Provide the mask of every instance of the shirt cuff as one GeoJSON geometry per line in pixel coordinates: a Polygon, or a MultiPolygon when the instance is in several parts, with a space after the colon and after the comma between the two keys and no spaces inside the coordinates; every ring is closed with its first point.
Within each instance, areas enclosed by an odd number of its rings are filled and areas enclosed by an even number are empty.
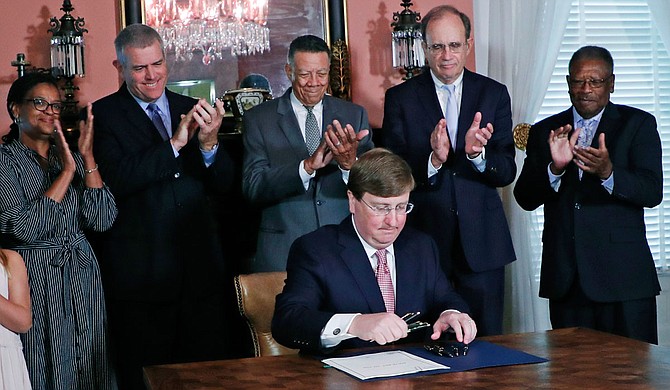
{"type": "Polygon", "coordinates": [[[342,177],[343,182],[344,182],[346,186],[348,183],[349,178],[350,170],[348,170],[342,169],[340,166],[339,170],[340,169],[342,177]]]}
{"type": "Polygon", "coordinates": [[[556,192],[558,192],[561,183],[561,179],[565,171],[559,175],[554,175],[550,168],[551,164],[551,162],[550,162],[547,167],[548,176],[549,180],[549,183],[552,189],[556,192]]]}
{"type": "Polygon", "coordinates": [[[214,163],[216,156],[218,148],[218,144],[215,144],[211,150],[207,151],[201,148],[200,149],[203,159],[204,162],[206,167],[208,167],[214,163]]]}
{"type": "Polygon", "coordinates": [[[610,175],[607,179],[603,180],[602,181],[602,186],[607,190],[610,195],[613,193],[614,184],[613,171],[612,171],[610,175]]]}
{"type": "Polygon", "coordinates": [[[341,342],[348,339],[356,337],[348,333],[349,328],[352,322],[355,317],[361,315],[359,312],[354,314],[334,314],[323,329],[320,336],[322,347],[329,348],[336,346],[341,342]]]}
{"type": "Polygon", "coordinates": [[[428,163],[428,167],[427,171],[428,175],[428,178],[430,178],[437,174],[439,170],[442,166],[442,163],[439,167],[435,168],[432,163],[431,160],[432,160],[433,152],[431,152],[431,154],[429,156],[428,163]]]}
{"type": "Polygon", "coordinates": [[[467,159],[472,162],[476,169],[480,172],[484,172],[484,171],[486,167],[485,147],[483,147],[481,153],[477,156],[473,158],[471,158],[466,154],[467,159]]]}
{"type": "Polygon", "coordinates": [[[311,179],[315,177],[316,173],[316,171],[314,171],[311,175],[307,173],[304,167],[305,160],[304,162],[304,160],[300,162],[299,167],[299,174],[305,190],[306,192],[309,188],[309,184],[311,179]]]}

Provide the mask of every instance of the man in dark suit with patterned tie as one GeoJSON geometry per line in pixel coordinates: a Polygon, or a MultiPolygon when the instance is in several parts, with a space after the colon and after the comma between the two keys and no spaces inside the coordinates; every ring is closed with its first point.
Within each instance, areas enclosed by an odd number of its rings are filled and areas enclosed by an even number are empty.
{"type": "Polygon", "coordinates": [[[636,108],[610,103],[610,95],[614,90],[613,58],[607,49],[594,46],[585,46],[576,51],[569,62],[568,89],[573,107],[532,125],[527,145],[527,156],[513,193],[521,207],[531,211],[544,204],[544,225],[540,296],[549,299],[551,321],[554,328],[580,326],[617,334],[657,344],[656,296],[661,291],[653,259],[646,239],[643,207],[653,207],[661,203],[663,184],[661,161],[661,145],[655,117],[636,108]]]}
{"type": "Polygon", "coordinates": [[[273,338],[284,345],[313,352],[323,351],[336,347],[357,347],[394,342],[408,336],[408,325],[400,316],[412,312],[421,312],[419,319],[430,322],[432,326],[431,338],[436,339],[445,331],[452,328],[458,340],[467,344],[476,337],[477,326],[467,313],[467,305],[453,289],[441,269],[435,244],[429,236],[405,226],[406,217],[413,208],[408,197],[415,184],[412,173],[406,162],[388,150],[377,148],[363,154],[353,166],[350,173],[347,192],[350,215],[338,225],[327,225],[301,237],[294,242],[289,253],[286,284],[283,291],[277,298],[272,327],[273,338]]]}
{"type": "Polygon", "coordinates": [[[382,144],[401,156],[411,165],[418,186],[411,196],[418,210],[409,223],[434,237],[439,249],[443,269],[470,307],[473,318],[477,321],[480,335],[502,334],[505,265],[516,259],[507,222],[497,189],[511,183],[516,176],[515,153],[512,135],[510,98],[505,86],[491,79],[464,69],[465,61],[472,48],[470,21],[467,16],[453,7],[445,5],[433,8],[422,18],[423,48],[429,67],[421,74],[387,90],[385,98],[383,126],[381,133],[382,144]]]}
{"type": "Polygon", "coordinates": [[[119,386],[124,389],[144,389],[141,367],[145,365],[225,358],[229,354],[223,309],[226,283],[222,250],[209,195],[223,193],[231,186],[233,177],[232,162],[225,151],[217,145],[217,135],[224,112],[221,102],[211,103],[172,93],[165,88],[168,74],[163,42],[156,31],[145,25],[136,24],[126,27],[115,39],[117,59],[113,62],[124,82],[118,91],[93,103],[95,130],[95,151],[103,178],[115,195],[120,214],[111,229],[95,241],[100,262],[108,310],[112,342],[117,355],[119,386]]]}
{"type": "Polygon", "coordinates": [[[282,96],[257,106],[244,115],[244,134],[243,192],[248,199],[262,209],[256,253],[251,265],[252,271],[284,271],[289,247],[296,238],[326,224],[338,223],[347,213],[346,186],[348,171],[358,155],[372,147],[367,114],[364,107],[326,95],[330,78],[330,50],[323,39],[309,34],[294,39],[290,45],[285,71],[293,86],[282,96]]]}

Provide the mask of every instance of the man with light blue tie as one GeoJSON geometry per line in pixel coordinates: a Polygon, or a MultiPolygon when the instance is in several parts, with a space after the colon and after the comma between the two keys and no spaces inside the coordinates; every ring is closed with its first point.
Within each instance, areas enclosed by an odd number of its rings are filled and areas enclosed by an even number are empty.
{"type": "Polygon", "coordinates": [[[437,243],[443,269],[454,284],[456,290],[467,302],[481,335],[502,334],[504,287],[504,266],[516,259],[507,222],[497,188],[510,184],[516,176],[515,152],[513,143],[510,98],[505,86],[491,79],[464,69],[466,59],[473,45],[469,18],[452,6],[445,5],[433,8],[422,18],[423,48],[430,69],[386,91],[381,139],[383,145],[403,157],[411,165],[418,186],[411,196],[418,209],[409,221],[414,226],[430,234],[437,243]]]}
{"type": "Polygon", "coordinates": [[[147,365],[221,359],[230,356],[229,332],[225,313],[226,276],[223,251],[217,230],[216,214],[211,201],[229,189],[233,181],[233,163],[224,149],[218,147],[218,132],[224,112],[221,101],[214,106],[203,99],[198,100],[166,90],[168,71],[163,43],[159,34],[149,26],[134,23],[122,30],[115,40],[116,58],[114,65],[123,82],[119,90],[93,103],[95,127],[95,152],[103,179],[114,194],[120,214],[110,230],[96,239],[94,248],[100,260],[102,278],[105,291],[113,349],[116,353],[119,389],[143,389],[142,367],[147,365]]]}
{"type": "Polygon", "coordinates": [[[661,292],[654,262],[646,238],[643,208],[657,206],[662,199],[661,147],[655,117],[636,108],[610,103],[610,95],[614,90],[613,58],[607,49],[594,46],[585,46],[576,51],[570,60],[567,81],[572,107],[532,125],[527,145],[527,157],[513,193],[521,207],[529,211],[544,205],[544,225],[540,296],[549,299],[551,321],[553,328],[586,327],[657,344],[656,296],[661,292]]]}

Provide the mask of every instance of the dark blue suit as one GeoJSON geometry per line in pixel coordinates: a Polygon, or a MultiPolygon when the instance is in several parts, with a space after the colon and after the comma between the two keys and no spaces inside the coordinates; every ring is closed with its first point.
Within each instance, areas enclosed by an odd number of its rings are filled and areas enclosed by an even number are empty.
{"type": "Polygon", "coordinates": [[[433,178],[428,181],[427,168],[431,150],[430,135],[443,115],[429,70],[386,91],[382,135],[382,144],[404,158],[410,165],[419,187],[411,194],[416,207],[408,222],[431,235],[437,243],[443,267],[448,276],[453,279],[457,290],[469,304],[481,336],[502,333],[504,266],[516,259],[507,222],[497,188],[510,184],[516,176],[515,154],[511,128],[510,98],[505,86],[491,79],[464,69],[461,108],[458,123],[456,150],[450,151],[448,160],[433,178]],[[480,173],[467,158],[464,149],[466,133],[477,111],[482,113],[481,127],[490,122],[495,130],[486,147],[486,168],[480,173]]]}
{"type": "MultiPolygon", "coordinates": [[[[223,148],[219,148],[214,163],[206,168],[196,136],[175,156],[170,142],[163,140],[148,116],[123,84],[118,91],[93,103],[95,126],[94,149],[103,180],[108,184],[117,201],[119,216],[110,230],[96,239],[95,249],[100,261],[113,341],[118,355],[119,383],[121,388],[143,388],[141,366],[152,364],[227,358],[224,327],[223,301],[225,277],[223,255],[210,196],[221,194],[233,184],[233,163],[223,148]],[[131,376],[134,383],[127,382],[131,376]]],[[[173,132],[180,122],[180,114],[185,114],[197,103],[195,99],[166,91],[170,109],[173,132]]]]}
{"type": "MultiPolygon", "coordinates": [[[[334,313],[382,313],[386,311],[383,299],[368,257],[354,229],[351,217],[347,217],[342,223],[323,227],[296,240],[290,250],[287,267],[287,280],[283,291],[277,298],[272,327],[273,338],[287,347],[316,351],[320,349],[320,333],[334,313]]],[[[468,311],[467,305],[453,289],[441,269],[435,244],[430,237],[406,226],[394,243],[396,263],[396,298],[395,313],[401,316],[405,313],[419,311],[425,314],[419,318],[432,324],[443,310],[454,309],[464,312],[468,311]]],[[[370,346],[369,342],[350,338],[339,345],[346,347],[370,346]]]]}
{"type": "MultiPolygon", "coordinates": [[[[520,206],[527,210],[533,210],[544,204],[544,225],[540,296],[557,302],[574,293],[575,280],[585,296],[593,302],[621,302],[655,297],[660,290],[654,262],[646,239],[643,207],[656,207],[662,200],[661,146],[654,116],[635,108],[609,103],[606,107],[591,145],[598,148],[600,134],[605,133],[608,152],[613,165],[614,185],[613,193],[609,194],[598,177],[585,173],[580,181],[575,163],[570,163],[562,177],[559,192],[554,191],[550,186],[547,168],[552,160],[548,141],[550,131],[574,122],[572,108],[537,123],[531,128],[527,146],[527,157],[513,193],[520,206]]],[[[633,320],[641,324],[653,324],[655,334],[656,322],[655,309],[647,319],[638,313],[633,320]]],[[[635,334],[625,334],[632,337],[655,341],[635,334]]]]}

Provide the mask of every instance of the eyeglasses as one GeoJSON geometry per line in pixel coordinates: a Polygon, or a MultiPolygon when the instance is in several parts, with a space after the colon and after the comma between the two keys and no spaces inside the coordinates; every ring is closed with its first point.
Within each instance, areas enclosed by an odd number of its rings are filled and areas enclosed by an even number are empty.
{"type": "Polygon", "coordinates": [[[64,108],[64,103],[60,102],[49,103],[46,99],[40,98],[33,98],[31,99],[25,99],[25,101],[32,101],[35,109],[42,112],[46,112],[50,106],[53,113],[58,115],[64,108]]]}
{"type": "Polygon", "coordinates": [[[428,50],[434,55],[439,55],[444,54],[448,46],[449,52],[456,54],[463,52],[466,47],[468,46],[468,42],[450,42],[447,44],[436,43],[434,44],[427,44],[428,50]]]}
{"type": "Polygon", "coordinates": [[[409,214],[413,209],[414,205],[411,203],[407,203],[399,204],[395,207],[385,206],[372,206],[366,202],[361,198],[360,201],[370,208],[376,216],[386,216],[390,214],[393,209],[399,214],[409,214]]]}
{"type": "Polygon", "coordinates": [[[608,76],[608,77],[600,79],[582,79],[584,80],[570,78],[570,76],[566,76],[568,83],[571,88],[583,88],[587,83],[590,88],[594,89],[598,89],[604,87],[605,83],[611,79],[613,75],[608,76]]]}

